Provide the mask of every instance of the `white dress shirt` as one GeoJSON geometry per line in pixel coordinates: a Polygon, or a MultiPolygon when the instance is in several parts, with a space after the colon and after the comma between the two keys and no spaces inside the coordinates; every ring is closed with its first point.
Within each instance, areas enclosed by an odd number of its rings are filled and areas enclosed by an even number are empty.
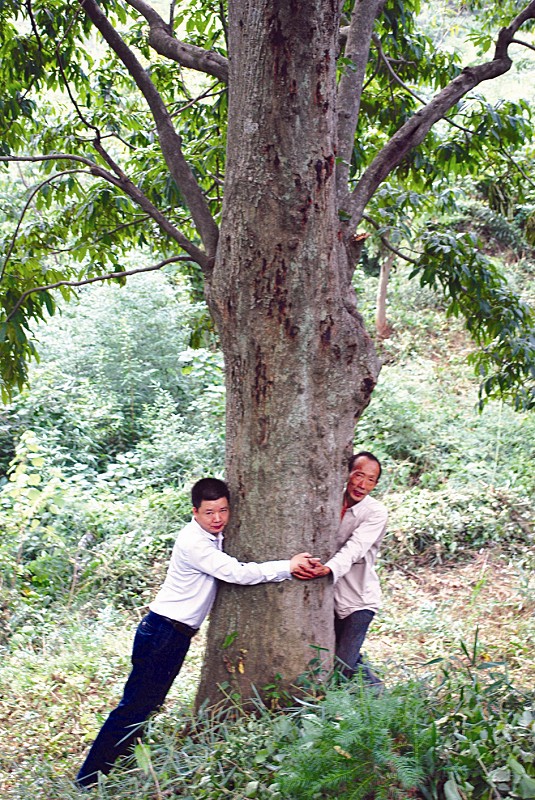
{"type": "Polygon", "coordinates": [[[216,596],[216,579],[231,583],[250,585],[266,582],[277,582],[291,578],[290,560],[242,563],[222,551],[223,534],[214,535],[204,530],[194,518],[179,533],[174,545],[170,562],[165,580],[155,599],[149,606],[151,611],[198,629],[210,611],[216,596]]]}

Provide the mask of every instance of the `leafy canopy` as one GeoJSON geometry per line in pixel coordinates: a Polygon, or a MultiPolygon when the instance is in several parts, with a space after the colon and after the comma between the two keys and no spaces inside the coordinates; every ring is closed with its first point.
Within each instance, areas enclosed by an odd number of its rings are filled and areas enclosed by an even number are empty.
{"type": "MultiPolygon", "coordinates": [[[[129,0],[123,4],[34,0],[26,4],[6,0],[0,3],[0,80],[4,89],[0,105],[0,194],[2,198],[0,217],[0,389],[4,398],[27,381],[27,361],[38,356],[31,332],[33,324],[56,310],[56,289],[68,300],[78,284],[104,277],[123,282],[125,255],[136,249],[142,270],[148,261],[180,261],[199,293],[213,255],[222,207],[227,115],[226,72],[226,22],[224,5],[197,0],[171,7],[171,19],[163,19],[165,4],[129,0]],[[164,38],[167,50],[154,42],[164,38]]],[[[495,267],[483,266],[477,241],[455,238],[453,250],[438,242],[437,219],[417,238],[414,223],[423,204],[431,217],[448,196],[451,205],[458,182],[489,175],[489,166],[513,161],[534,135],[528,103],[504,103],[495,107],[472,93],[443,106],[427,133],[397,151],[391,144],[420,114],[429,115],[434,97],[441,97],[462,77],[460,57],[422,25],[419,0],[388,0],[376,17],[361,85],[344,95],[349,81],[360,68],[344,44],[359,7],[349,0],[343,6],[339,68],[339,104],[354,96],[361,101],[348,153],[346,183],[340,195],[340,218],[344,237],[349,240],[362,216],[353,209],[366,207],[367,224],[381,237],[393,231],[414,252],[422,282],[442,287],[450,300],[450,312],[463,314],[484,355],[475,359],[483,379],[481,397],[508,396],[519,409],[534,403],[525,381],[534,373],[533,312],[511,292],[495,267]],[[366,175],[385,156],[385,184],[365,196],[366,175]]],[[[467,33],[483,57],[495,42],[498,29],[510,24],[524,5],[512,0],[491,8],[475,0],[468,9],[476,14],[477,31],[467,33]]],[[[510,167],[508,180],[532,199],[534,190],[510,167]]],[[[535,13],[530,2],[524,26],[528,37],[535,13]]],[[[457,11],[466,17],[466,4],[457,11]]]]}

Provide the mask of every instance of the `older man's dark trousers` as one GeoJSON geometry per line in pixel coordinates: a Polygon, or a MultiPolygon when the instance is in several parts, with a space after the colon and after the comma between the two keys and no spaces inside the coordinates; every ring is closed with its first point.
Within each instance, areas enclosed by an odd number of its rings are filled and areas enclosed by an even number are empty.
{"type": "Polygon", "coordinates": [[[175,678],[179,672],[190,645],[191,637],[174,627],[172,622],[166,618],[149,611],[137,628],[132,651],[132,670],[125,686],[123,696],[119,704],[109,715],[92,746],[76,778],[77,785],[90,786],[98,781],[98,772],[108,773],[119,756],[125,755],[140,736],[143,724],[147,719],[163,702],[175,678]]]}
{"type": "Polygon", "coordinates": [[[368,628],[374,618],[374,612],[367,609],[352,612],[347,617],[341,618],[335,615],[336,657],[338,670],[349,679],[359,674],[365,684],[383,686],[382,682],[362,659],[361,650],[368,628]]]}

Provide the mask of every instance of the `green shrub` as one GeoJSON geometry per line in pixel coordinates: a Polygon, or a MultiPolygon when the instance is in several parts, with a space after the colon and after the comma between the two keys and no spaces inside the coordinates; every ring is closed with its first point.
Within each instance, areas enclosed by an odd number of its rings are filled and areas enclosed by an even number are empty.
{"type": "MultiPolygon", "coordinates": [[[[46,449],[47,464],[61,468],[65,476],[84,471],[89,478],[104,471],[125,455],[131,460],[138,444],[140,451],[134,467],[153,450],[157,459],[162,456],[156,480],[179,481],[181,476],[211,458],[221,462],[224,404],[224,392],[221,354],[207,348],[192,349],[187,345],[199,306],[189,301],[184,280],[173,286],[163,274],[129,282],[128,290],[110,286],[83,293],[84,304],[66,306],[61,314],[39,330],[41,362],[31,370],[31,386],[18,395],[0,418],[0,467],[6,468],[18,440],[25,430],[32,430],[46,449]],[[165,450],[163,431],[171,420],[173,437],[165,450]],[[172,446],[178,443],[179,452],[174,459],[170,457],[172,446]]],[[[145,476],[154,464],[154,457],[145,470],[145,476]]]]}
{"type": "Polygon", "coordinates": [[[441,492],[415,487],[388,496],[389,516],[388,534],[385,540],[384,553],[389,562],[399,561],[418,553],[427,552],[436,562],[486,545],[499,543],[511,551],[520,548],[528,549],[532,541],[533,533],[531,527],[531,504],[529,500],[513,492],[499,491],[489,486],[469,484],[461,490],[453,486],[446,486],[441,492]]]}
{"type": "Polygon", "coordinates": [[[511,685],[502,664],[492,664],[479,646],[477,631],[471,651],[463,644],[463,657],[450,659],[441,666],[442,679],[436,692],[437,710],[441,715],[436,723],[439,734],[439,756],[446,800],[459,800],[465,797],[475,800],[509,798],[535,798],[535,721],[534,706],[535,696],[516,689],[511,685]]]}
{"type": "Polygon", "coordinates": [[[534,798],[534,734],[533,699],[512,687],[500,666],[485,662],[476,638],[472,652],[462,645],[462,655],[443,660],[425,680],[411,680],[397,685],[378,696],[352,681],[339,688],[320,687],[293,707],[272,714],[259,704],[253,717],[235,705],[231,710],[205,709],[200,716],[176,727],[165,717],[148,730],[147,744],[136,752],[137,770],[126,762],[124,770],[112,773],[107,789],[117,798],[136,796],[140,800],[153,796],[155,786],[170,796],[211,800],[227,796],[265,800],[312,800],[337,796],[341,800],[420,797],[426,800],[498,800],[502,798],[534,798]]]}
{"type": "Polygon", "coordinates": [[[113,597],[117,603],[143,605],[162,579],[176,533],[191,516],[191,503],[188,487],[163,487],[158,491],[129,491],[130,487],[124,483],[117,485],[103,477],[95,479],[84,470],[69,478],[50,465],[38,439],[31,431],[21,437],[8,481],[0,493],[0,522],[3,532],[0,542],[0,596],[3,639],[31,622],[40,624],[56,603],[70,603],[90,598],[96,603],[113,597]]]}
{"type": "Polygon", "coordinates": [[[372,450],[383,461],[384,473],[379,488],[382,492],[416,484],[431,489],[442,489],[448,482],[460,488],[478,482],[506,488],[513,487],[521,493],[531,495],[535,490],[535,476],[532,468],[533,454],[532,443],[535,437],[535,416],[528,413],[520,414],[499,403],[490,404],[481,414],[477,412],[475,387],[459,396],[458,383],[463,380],[462,373],[441,367],[434,360],[421,358],[412,360],[409,371],[408,365],[385,366],[370,403],[356,429],[355,448],[372,450]]]}

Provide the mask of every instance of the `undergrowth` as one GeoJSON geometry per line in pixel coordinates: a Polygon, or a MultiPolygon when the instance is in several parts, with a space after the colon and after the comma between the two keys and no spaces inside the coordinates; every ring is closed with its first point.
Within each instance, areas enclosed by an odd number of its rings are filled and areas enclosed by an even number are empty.
{"type": "MultiPolygon", "coordinates": [[[[435,800],[494,800],[535,797],[535,695],[512,685],[504,665],[490,662],[476,636],[472,645],[462,644],[451,656],[430,662],[388,687],[379,696],[357,681],[347,681],[334,676],[325,683],[306,685],[288,708],[272,711],[259,700],[246,710],[237,703],[202,709],[195,717],[189,708],[188,691],[194,688],[196,676],[181,675],[182,690],[175,689],[167,711],[149,720],[144,739],[90,794],[97,800],[162,800],[175,797],[184,800],[214,800],[222,798],[269,800],[315,800],[338,797],[342,800],[377,800],[384,798],[435,800]]],[[[73,800],[81,797],[72,780],[86,747],[104,717],[108,685],[117,693],[119,671],[109,659],[112,646],[99,633],[104,626],[102,618],[84,643],[81,631],[70,628],[71,647],[61,646],[61,636],[49,639],[56,672],[50,677],[44,668],[45,654],[26,654],[24,669],[28,708],[21,708],[12,736],[23,737],[26,722],[26,753],[23,741],[11,746],[2,765],[2,797],[6,800],[73,800]],[[89,706],[101,708],[97,721],[89,723],[89,706]],[[41,693],[41,716],[27,716],[31,705],[37,711],[41,693]],[[84,741],[79,737],[82,727],[88,731],[84,741]]],[[[2,677],[11,680],[14,695],[22,687],[13,662],[9,669],[4,664],[2,677]]],[[[108,632],[113,635],[113,617],[108,618],[108,632]]]]}
{"type": "Polygon", "coordinates": [[[399,683],[378,696],[358,682],[347,682],[295,701],[294,707],[275,713],[258,704],[255,714],[244,714],[235,705],[231,712],[211,709],[185,727],[149,731],[149,744],[139,747],[117,783],[117,775],[101,787],[102,797],[135,798],[170,797],[215,799],[224,797],[292,800],[337,797],[344,800],[421,797],[426,799],[535,797],[533,697],[514,689],[499,665],[479,664],[477,638],[470,650],[463,644],[459,656],[440,662],[433,677],[399,683]]]}

